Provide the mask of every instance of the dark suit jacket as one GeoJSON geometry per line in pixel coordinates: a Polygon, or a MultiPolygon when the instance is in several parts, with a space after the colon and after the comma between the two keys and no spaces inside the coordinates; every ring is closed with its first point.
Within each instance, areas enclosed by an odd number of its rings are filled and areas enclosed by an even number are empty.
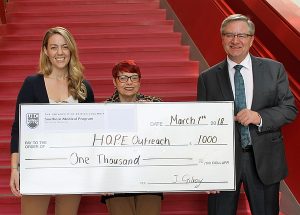
{"type": "MultiPolygon", "coordinates": [[[[287,176],[287,168],[284,149],[283,139],[281,131],[281,127],[295,119],[297,112],[294,102],[294,98],[290,90],[286,73],[282,64],[273,60],[251,56],[253,76],[253,98],[251,110],[258,112],[262,118],[262,127],[260,131],[256,125],[249,125],[250,132],[253,148],[256,167],[259,176],[262,182],[267,185],[278,182],[287,176]]],[[[200,76],[198,82],[198,101],[233,101],[234,97],[229,76],[227,59],[205,71],[200,76]]],[[[235,129],[236,161],[236,171],[237,177],[240,173],[240,168],[239,163],[241,152],[240,136],[238,127],[236,122],[235,129]]]]}
{"type": "MultiPolygon", "coordinates": [[[[16,104],[15,119],[12,127],[11,134],[11,153],[18,152],[19,144],[19,104],[24,103],[49,103],[48,95],[46,89],[44,80],[44,76],[39,74],[32,76],[28,76],[25,80],[19,92],[16,104]]],[[[87,81],[83,81],[87,89],[87,96],[85,100],[82,102],[86,103],[90,103],[94,102],[94,95],[92,89],[87,81]]]]}

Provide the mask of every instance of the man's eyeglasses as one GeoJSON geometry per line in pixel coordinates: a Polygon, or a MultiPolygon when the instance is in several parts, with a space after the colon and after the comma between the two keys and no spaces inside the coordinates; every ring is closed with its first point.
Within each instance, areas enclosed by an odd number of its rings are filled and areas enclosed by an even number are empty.
{"type": "Polygon", "coordinates": [[[232,33],[223,33],[222,35],[229,39],[234,39],[236,36],[237,38],[242,40],[252,36],[254,35],[244,33],[240,33],[236,34],[232,33]]]}
{"type": "Polygon", "coordinates": [[[128,80],[129,79],[134,83],[139,82],[140,79],[138,75],[127,76],[125,75],[119,75],[121,76],[117,76],[118,80],[122,83],[126,83],[128,80]]]}

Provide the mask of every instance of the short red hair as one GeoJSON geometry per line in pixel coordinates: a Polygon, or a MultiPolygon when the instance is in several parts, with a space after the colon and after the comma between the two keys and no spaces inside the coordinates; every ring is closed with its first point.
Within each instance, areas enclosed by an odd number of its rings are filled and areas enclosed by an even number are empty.
{"type": "Polygon", "coordinates": [[[114,78],[115,80],[117,77],[119,72],[137,73],[139,77],[140,78],[141,78],[141,74],[139,66],[138,67],[134,60],[125,60],[120,62],[116,64],[115,64],[112,70],[112,75],[114,78]]]}

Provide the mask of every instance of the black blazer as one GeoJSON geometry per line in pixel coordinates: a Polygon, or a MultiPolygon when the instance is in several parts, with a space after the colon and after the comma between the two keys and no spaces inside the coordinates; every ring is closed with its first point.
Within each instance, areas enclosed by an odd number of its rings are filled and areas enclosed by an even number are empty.
{"type": "MultiPolygon", "coordinates": [[[[19,104],[24,103],[49,103],[49,101],[46,89],[44,80],[44,76],[40,74],[36,74],[38,75],[29,76],[26,78],[20,90],[17,98],[15,114],[15,118],[12,126],[11,135],[11,153],[18,152],[19,148],[19,104]]],[[[93,103],[94,101],[94,96],[93,91],[89,84],[85,79],[83,82],[85,85],[87,89],[87,95],[86,99],[81,102],[88,103],[93,103]]]]}
{"type": "MultiPolygon", "coordinates": [[[[282,64],[273,60],[251,56],[253,76],[253,98],[251,110],[258,112],[262,118],[262,127],[259,132],[257,125],[249,125],[250,132],[253,148],[256,167],[259,176],[262,182],[267,185],[278,182],[287,176],[287,168],[281,127],[295,119],[297,114],[297,110],[294,102],[294,98],[290,90],[287,75],[282,64]]],[[[233,101],[234,97],[229,76],[227,59],[209,69],[201,74],[198,80],[198,90],[197,99],[200,101],[233,101]]],[[[236,174],[240,175],[240,161],[241,149],[239,129],[236,122],[235,129],[236,161],[236,174]]]]}

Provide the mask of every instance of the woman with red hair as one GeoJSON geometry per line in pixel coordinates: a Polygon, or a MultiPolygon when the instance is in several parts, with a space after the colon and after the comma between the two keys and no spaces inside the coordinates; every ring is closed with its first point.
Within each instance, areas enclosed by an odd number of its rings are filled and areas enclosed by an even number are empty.
{"type": "MultiPolygon", "coordinates": [[[[116,90],[111,97],[107,99],[107,102],[160,102],[161,99],[151,96],[147,96],[140,93],[139,92],[141,84],[141,74],[139,66],[132,60],[128,60],[126,61],[122,61],[116,64],[115,65],[112,70],[113,82],[116,90]]],[[[110,215],[159,215],[161,206],[162,193],[123,193],[121,194],[108,194],[103,196],[102,200],[107,206],[110,215]]]]}

